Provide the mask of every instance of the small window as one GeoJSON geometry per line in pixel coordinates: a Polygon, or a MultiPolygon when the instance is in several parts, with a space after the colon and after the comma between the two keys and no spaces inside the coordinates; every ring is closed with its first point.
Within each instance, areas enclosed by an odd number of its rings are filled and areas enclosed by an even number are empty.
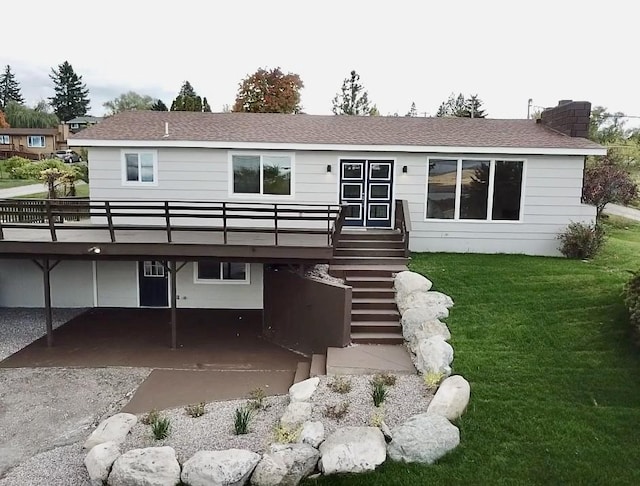
{"type": "Polygon", "coordinates": [[[442,219],[454,219],[455,215],[456,185],[458,160],[431,159],[429,163],[427,195],[427,218],[442,219]]]}
{"type": "Polygon", "coordinates": [[[79,124],[77,123],[72,123],[71,125],[71,129],[77,129],[79,128],[79,124]]]}
{"type": "Polygon", "coordinates": [[[256,155],[232,155],[232,194],[245,194],[291,196],[292,192],[291,182],[292,172],[292,161],[290,156],[256,155]]]}
{"type": "Polygon", "coordinates": [[[7,145],[11,144],[10,143],[10,136],[8,135],[0,135],[0,144],[7,145]]]}
{"type": "Polygon", "coordinates": [[[46,146],[45,143],[45,138],[46,137],[37,135],[38,136],[28,136],[27,139],[27,143],[28,147],[35,148],[43,148],[46,146]]]}
{"type": "Polygon", "coordinates": [[[143,267],[143,271],[144,277],[152,277],[150,278],[156,277],[161,278],[165,276],[165,266],[159,261],[144,261],[143,267]]]}
{"type": "Polygon", "coordinates": [[[196,262],[195,269],[195,283],[212,283],[227,282],[248,283],[249,279],[248,264],[244,263],[211,261],[204,260],[196,262]]]}
{"type": "Polygon", "coordinates": [[[488,194],[490,166],[490,161],[466,160],[462,160],[462,167],[460,193],[460,219],[475,219],[486,220],[488,208],[488,194]]]}
{"type": "Polygon", "coordinates": [[[155,152],[125,152],[123,155],[124,165],[123,172],[123,183],[132,183],[153,184],[157,182],[157,164],[155,152]]]}
{"type": "Polygon", "coordinates": [[[492,220],[502,220],[517,221],[520,217],[521,195],[523,168],[523,162],[496,161],[495,167],[492,220]]]}

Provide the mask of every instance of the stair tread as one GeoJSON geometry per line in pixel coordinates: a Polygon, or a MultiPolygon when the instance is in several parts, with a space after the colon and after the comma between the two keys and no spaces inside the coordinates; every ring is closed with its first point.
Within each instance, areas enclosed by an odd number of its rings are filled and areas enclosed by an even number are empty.
{"type": "Polygon", "coordinates": [[[394,315],[400,315],[398,311],[394,309],[352,309],[351,314],[367,314],[394,315]]]}
{"type": "Polygon", "coordinates": [[[351,338],[362,339],[373,339],[378,338],[380,339],[397,338],[401,340],[405,340],[400,332],[397,333],[393,332],[363,332],[361,333],[351,333],[351,338]]]}
{"type": "Polygon", "coordinates": [[[352,303],[391,303],[395,304],[395,300],[393,297],[387,298],[371,297],[354,297],[356,298],[352,298],[352,303]]]}
{"type": "Polygon", "coordinates": [[[351,290],[355,293],[363,292],[361,293],[370,292],[378,292],[391,293],[395,293],[394,289],[390,288],[368,287],[355,287],[351,290]]]}
{"type": "Polygon", "coordinates": [[[400,262],[401,261],[408,261],[408,258],[404,257],[405,256],[400,257],[394,256],[334,256],[333,258],[334,262],[336,260],[340,261],[341,260],[370,260],[374,259],[385,260],[392,260],[400,262]]]}
{"type": "MultiPolygon", "coordinates": [[[[349,277],[348,276],[347,281],[380,281],[391,282],[395,280],[394,277],[382,277],[370,276],[354,275],[349,277]]],[[[375,289],[377,288],[372,288],[375,289]]]]}
{"type": "Polygon", "coordinates": [[[402,329],[400,322],[390,321],[353,321],[351,324],[352,331],[354,328],[371,327],[386,327],[384,328],[392,327],[396,328],[400,330],[402,329]]]}
{"type": "Polygon", "coordinates": [[[363,265],[361,264],[331,264],[330,270],[342,271],[357,270],[382,270],[394,272],[398,272],[408,270],[406,265],[372,264],[363,265]]]}

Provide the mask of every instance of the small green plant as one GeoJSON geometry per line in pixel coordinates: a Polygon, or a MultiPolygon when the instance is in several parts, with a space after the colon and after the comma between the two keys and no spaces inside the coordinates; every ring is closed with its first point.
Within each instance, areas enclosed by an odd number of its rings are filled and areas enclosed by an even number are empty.
{"type": "Polygon", "coordinates": [[[568,258],[579,259],[588,259],[594,257],[598,252],[602,246],[605,240],[605,236],[604,231],[601,225],[578,223],[575,222],[568,225],[565,231],[557,236],[560,241],[559,251],[568,258]]]}
{"type": "Polygon", "coordinates": [[[302,428],[300,427],[294,429],[281,425],[277,425],[279,426],[274,427],[274,441],[277,443],[287,444],[291,443],[295,443],[299,439],[302,428]]]}
{"type": "Polygon", "coordinates": [[[146,425],[150,425],[156,421],[160,418],[159,412],[155,409],[150,410],[145,416],[142,417],[141,422],[142,424],[146,425]]]}
{"type": "Polygon", "coordinates": [[[349,403],[345,401],[338,404],[331,405],[327,405],[323,413],[325,417],[333,419],[338,420],[342,419],[348,413],[349,407],[349,403]]]}
{"type": "Polygon", "coordinates": [[[332,391],[338,393],[342,394],[346,394],[350,392],[352,388],[351,380],[343,376],[337,376],[327,383],[328,388],[332,391]]]}
{"type": "Polygon", "coordinates": [[[234,429],[235,435],[242,435],[248,433],[250,423],[253,417],[253,409],[247,406],[247,407],[236,408],[234,415],[234,429]]]}
{"type": "Polygon", "coordinates": [[[165,439],[169,436],[171,428],[171,423],[170,418],[158,417],[151,425],[153,435],[156,440],[161,440],[165,439]]]}
{"type": "Polygon", "coordinates": [[[185,407],[185,411],[189,416],[193,418],[197,418],[203,416],[205,413],[205,402],[201,402],[197,404],[192,404],[185,407]]]}
{"type": "Polygon", "coordinates": [[[425,385],[429,391],[435,390],[438,387],[444,376],[441,372],[428,372],[423,375],[423,378],[425,385]]]}
{"type": "Polygon", "coordinates": [[[266,397],[266,393],[263,389],[258,387],[250,391],[249,398],[248,407],[254,410],[261,410],[267,407],[264,402],[266,397]]]}
{"type": "Polygon", "coordinates": [[[381,408],[376,408],[372,413],[370,422],[371,426],[376,427],[380,427],[384,421],[384,412],[381,408]]]}
{"type": "Polygon", "coordinates": [[[387,397],[388,393],[386,386],[380,381],[371,380],[370,384],[371,386],[371,395],[375,407],[379,407],[383,404],[387,397]]]}
{"type": "Polygon", "coordinates": [[[395,385],[397,381],[397,376],[393,374],[386,372],[382,373],[379,373],[374,376],[373,380],[382,384],[387,387],[390,387],[395,385]]]}

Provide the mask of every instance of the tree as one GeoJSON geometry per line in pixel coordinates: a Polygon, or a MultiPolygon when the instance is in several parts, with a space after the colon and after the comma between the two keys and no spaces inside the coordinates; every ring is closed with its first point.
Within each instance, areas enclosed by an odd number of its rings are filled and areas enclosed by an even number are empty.
{"type": "Polygon", "coordinates": [[[107,116],[113,115],[120,112],[125,111],[150,110],[154,103],[154,99],[147,95],[142,95],[132,91],[128,91],[113,99],[104,103],[103,106],[107,111],[107,116]]]}
{"type": "Polygon", "coordinates": [[[418,115],[416,106],[415,102],[412,102],[410,109],[405,116],[410,117],[415,117],[418,115]]]}
{"type": "Polygon", "coordinates": [[[10,125],[6,120],[4,112],[0,111],[0,128],[10,128],[10,125]]]}
{"type": "Polygon", "coordinates": [[[237,112],[268,113],[297,113],[301,112],[300,97],[300,91],[304,85],[298,74],[290,73],[284,74],[279,67],[269,70],[261,68],[254,73],[246,77],[240,84],[232,111],[237,112]]]}
{"type": "Polygon", "coordinates": [[[452,117],[475,118],[485,118],[487,115],[485,111],[482,107],[482,102],[477,95],[472,95],[467,99],[461,92],[457,96],[452,92],[447,101],[443,102],[438,109],[436,115],[438,117],[452,117]]]}
{"type": "Polygon", "coordinates": [[[583,194],[583,198],[585,202],[596,207],[596,224],[598,223],[603,210],[608,203],[616,203],[625,205],[632,201],[638,194],[638,190],[637,186],[627,171],[617,165],[607,157],[604,157],[601,162],[587,168],[584,175],[583,194]]]}
{"type": "Polygon", "coordinates": [[[206,96],[205,98],[204,96],[203,101],[202,111],[205,112],[211,113],[211,108],[208,102],[206,96]]]}
{"type": "Polygon", "coordinates": [[[54,83],[55,95],[49,99],[55,113],[61,121],[68,121],[76,117],[86,115],[90,102],[88,97],[89,91],[84,83],[82,83],[82,76],[78,76],[69,62],[65,61],[64,63],[59,65],[57,70],[52,68],[52,74],[50,76],[54,83]]]}
{"type": "Polygon", "coordinates": [[[185,81],[182,86],[178,95],[172,103],[170,111],[189,111],[200,112],[204,111],[203,100],[196,92],[189,81],[185,81]]]}
{"type": "Polygon", "coordinates": [[[368,97],[368,93],[364,90],[364,86],[360,84],[360,76],[353,70],[348,78],[344,79],[341,90],[333,99],[333,106],[332,110],[335,115],[355,115],[362,116],[379,114],[376,106],[371,107],[368,97]]]}
{"type": "Polygon", "coordinates": [[[6,65],[5,71],[0,77],[0,110],[4,110],[7,104],[12,101],[20,104],[24,103],[19,83],[15,79],[14,73],[12,73],[10,65],[6,65]]]}
{"type": "Polygon", "coordinates": [[[595,106],[591,112],[589,132],[589,138],[594,141],[601,144],[606,145],[612,144],[622,139],[625,139],[627,135],[625,127],[624,113],[620,112],[612,113],[608,112],[606,107],[600,106],[595,106]]]}
{"type": "Polygon", "coordinates": [[[54,128],[58,126],[59,122],[58,118],[55,114],[46,112],[36,108],[32,109],[12,101],[5,106],[5,117],[10,126],[17,128],[54,128]]]}
{"type": "Polygon", "coordinates": [[[168,111],[168,107],[164,104],[162,100],[158,99],[157,99],[150,108],[153,111],[168,111]]]}

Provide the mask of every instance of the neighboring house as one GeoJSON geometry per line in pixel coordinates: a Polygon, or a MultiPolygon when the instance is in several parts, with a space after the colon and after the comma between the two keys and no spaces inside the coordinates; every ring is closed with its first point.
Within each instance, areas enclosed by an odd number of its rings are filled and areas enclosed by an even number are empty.
{"type": "Polygon", "coordinates": [[[70,133],[74,134],[86,128],[97,124],[101,122],[103,118],[99,117],[89,116],[82,116],[76,117],[64,123],[68,128],[70,133]]]}
{"type": "Polygon", "coordinates": [[[543,113],[541,121],[447,118],[376,117],[134,111],[117,114],[69,139],[69,145],[88,147],[90,160],[91,219],[82,224],[53,222],[59,208],[44,205],[38,231],[5,224],[0,248],[0,306],[42,306],[43,298],[28,291],[43,278],[39,269],[24,260],[40,259],[46,281],[52,261],[63,261],[51,274],[54,307],[122,307],[155,306],[254,309],[264,312],[265,333],[274,333],[280,342],[304,352],[328,345],[344,345],[354,338],[355,320],[363,319],[359,342],[394,342],[403,337],[382,330],[383,339],[376,341],[369,332],[376,313],[397,325],[397,312],[375,306],[393,298],[390,274],[405,267],[405,249],[418,252],[468,252],[558,255],[557,235],[572,221],[593,221],[595,209],[580,202],[585,156],[606,154],[604,148],[584,138],[588,131],[590,103],[566,102],[543,113]],[[307,280],[287,270],[317,263],[332,263],[332,273],[346,278],[346,286],[307,280]]]}
{"type": "Polygon", "coordinates": [[[14,155],[18,155],[33,159],[45,158],[60,148],[64,142],[64,138],[57,128],[46,129],[40,128],[0,128],[0,158],[7,158],[14,155]]]}

